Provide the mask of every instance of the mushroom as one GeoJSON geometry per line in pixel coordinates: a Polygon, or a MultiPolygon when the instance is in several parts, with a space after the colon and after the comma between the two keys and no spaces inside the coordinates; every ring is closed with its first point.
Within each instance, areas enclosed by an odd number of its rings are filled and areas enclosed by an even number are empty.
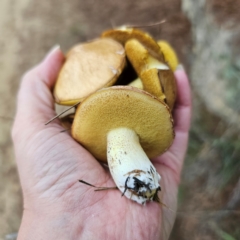
{"type": "Polygon", "coordinates": [[[135,88],[143,89],[143,84],[140,78],[138,78],[128,84],[128,86],[137,87],[135,88]]]}
{"type": "Polygon", "coordinates": [[[164,56],[164,58],[167,63],[171,69],[173,71],[174,71],[178,68],[177,67],[179,64],[178,58],[176,53],[172,46],[166,41],[162,40],[160,40],[157,42],[160,47],[162,52],[164,56]]]}
{"type": "Polygon", "coordinates": [[[159,201],[157,194],[160,189],[159,181],[162,179],[149,159],[161,154],[169,148],[174,138],[173,122],[171,114],[167,105],[159,99],[145,91],[129,86],[114,86],[99,90],[87,98],[78,106],[72,127],[72,136],[79,142],[97,158],[102,161],[107,161],[112,176],[118,188],[126,197],[144,205],[148,201],[159,201]]]}
{"type": "Polygon", "coordinates": [[[66,57],[66,61],[60,72],[54,88],[54,95],[56,103],[64,105],[73,105],[79,102],[97,90],[101,88],[113,85],[116,81],[121,73],[125,65],[125,51],[122,45],[110,38],[101,38],[103,39],[98,39],[85,43],[77,45],[69,51],[66,57]]]}
{"type": "MultiPolygon", "coordinates": [[[[172,111],[175,102],[176,96],[176,84],[174,75],[172,71],[166,63],[162,61],[162,62],[157,59],[151,55],[149,51],[139,41],[135,39],[131,39],[125,44],[126,54],[142,82],[143,89],[148,92],[152,94],[162,100],[166,102],[172,111]]],[[[133,86],[140,86],[139,81],[133,83],[133,86]]]]}
{"type": "Polygon", "coordinates": [[[133,39],[137,39],[141,44],[145,46],[145,47],[151,54],[153,56],[160,61],[163,61],[164,59],[162,52],[159,45],[158,44],[154,39],[154,38],[147,33],[137,29],[125,26],[121,26],[121,27],[114,29],[108,30],[102,33],[102,37],[112,38],[117,41],[124,45],[125,45],[128,40],[133,39]]]}

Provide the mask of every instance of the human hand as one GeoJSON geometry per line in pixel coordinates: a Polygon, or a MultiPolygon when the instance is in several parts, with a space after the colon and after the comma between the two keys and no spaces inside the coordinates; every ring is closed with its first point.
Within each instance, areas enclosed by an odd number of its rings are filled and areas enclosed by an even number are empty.
{"type": "MultiPolygon", "coordinates": [[[[120,191],[114,190],[96,192],[88,186],[79,183],[77,179],[83,179],[97,186],[113,187],[114,183],[108,171],[86,150],[71,138],[68,132],[60,133],[63,129],[58,119],[45,127],[44,123],[55,116],[54,103],[51,91],[59,71],[64,61],[64,57],[59,48],[54,48],[42,62],[23,77],[17,100],[17,112],[12,132],[16,158],[23,193],[24,205],[23,217],[18,239],[145,239],[162,239],[169,236],[175,219],[175,213],[165,208],[164,215],[162,206],[155,202],[148,203],[145,207],[122,197],[120,191]]],[[[172,146],[167,152],[153,160],[154,165],[162,177],[161,184],[162,192],[161,201],[174,211],[176,211],[178,186],[180,179],[180,174],[187,146],[191,107],[190,89],[186,75],[182,69],[175,72],[178,89],[178,99],[174,110],[175,128],[176,137],[172,146]]]]}

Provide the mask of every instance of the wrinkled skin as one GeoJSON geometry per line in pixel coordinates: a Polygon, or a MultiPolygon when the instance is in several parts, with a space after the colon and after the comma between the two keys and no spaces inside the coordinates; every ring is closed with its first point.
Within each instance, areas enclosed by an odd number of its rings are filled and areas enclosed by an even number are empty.
{"type": "Polygon", "coordinates": [[[64,61],[64,57],[59,48],[54,48],[42,62],[23,77],[17,100],[17,112],[12,132],[18,169],[23,193],[24,203],[23,216],[18,239],[113,239],[167,239],[174,223],[176,209],[178,185],[180,181],[180,174],[187,146],[191,107],[190,89],[186,75],[181,68],[174,73],[177,79],[178,93],[177,103],[174,110],[175,128],[176,136],[174,142],[169,151],[153,160],[154,165],[162,177],[161,183],[162,191],[159,196],[162,202],[172,209],[172,211],[155,202],[151,202],[144,206],[135,203],[122,196],[118,190],[111,190],[94,193],[93,188],[78,182],[79,178],[98,186],[115,186],[108,170],[104,168],[94,159],[92,155],[71,138],[68,132],[60,133],[63,129],[57,120],[46,126],[43,124],[55,115],[54,102],[51,91],[55,82],[58,73],[64,61]]]}

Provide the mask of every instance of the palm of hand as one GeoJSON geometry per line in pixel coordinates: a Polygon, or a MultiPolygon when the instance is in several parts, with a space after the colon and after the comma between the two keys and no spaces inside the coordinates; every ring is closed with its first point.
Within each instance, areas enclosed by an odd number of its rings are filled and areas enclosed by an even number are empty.
{"type": "MultiPolygon", "coordinates": [[[[95,192],[93,188],[79,183],[77,179],[83,179],[99,186],[106,186],[110,187],[115,186],[108,170],[103,168],[90,154],[67,135],[59,137],[59,129],[48,129],[48,139],[43,144],[39,145],[39,149],[44,149],[44,153],[41,153],[42,157],[55,146],[55,153],[47,154],[51,156],[42,158],[36,157],[36,151],[38,156],[40,155],[38,149],[28,152],[28,155],[33,157],[31,169],[33,169],[32,175],[26,177],[25,190],[31,197],[27,196],[28,201],[25,205],[42,209],[47,205],[51,209],[58,211],[64,216],[65,212],[72,215],[71,224],[71,231],[75,235],[74,240],[81,237],[77,236],[79,229],[82,229],[81,234],[85,231],[89,233],[93,232],[97,232],[100,239],[129,239],[124,235],[129,233],[127,228],[137,229],[137,231],[130,230],[131,234],[131,239],[147,239],[151,236],[158,235],[160,230],[161,207],[156,203],[150,204],[146,207],[130,201],[125,197],[121,197],[121,193],[117,190],[111,190],[95,192]],[[33,182],[27,182],[28,178],[35,179],[33,182]],[[84,162],[80,163],[79,159],[84,159],[84,162]],[[35,199],[39,200],[35,204],[35,199]]],[[[45,130],[42,134],[46,137],[45,130]]],[[[34,141],[32,145],[36,146],[34,141]]],[[[40,140],[36,139],[37,143],[40,140]]]]}
{"type": "MultiPolygon", "coordinates": [[[[52,86],[63,59],[62,53],[58,50],[46,58],[44,62],[25,76],[19,95],[18,111],[13,131],[13,136],[20,176],[25,202],[25,210],[33,211],[39,214],[47,214],[51,216],[61,215],[62,220],[57,224],[64,225],[66,220],[68,231],[74,239],[96,239],[96,232],[99,239],[153,239],[163,235],[168,236],[174,222],[175,214],[167,209],[162,225],[162,207],[155,202],[142,206],[127,199],[117,190],[112,190],[96,192],[90,187],[79,183],[77,179],[82,179],[99,187],[104,186],[110,187],[115,186],[108,170],[100,164],[83,148],[70,137],[68,133],[59,133],[63,129],[57,121],[45,127],[44,123],[54,115],[53,102],[49,87],[52,86]],[[26,128],[21,128],[17,125],[19,121],[26,125],[26,128]],[[24,91],[28,91],[30,99],[26,99],[24,91]],[[39,75],[43,80],[39,81],[39,75]]],[[[176,138],[173,145],[168,152],[154,160],[154,165],[162,177],[161,184],[163,194],[159,196],[162,202],[175,211],[177,190],[180,173],[187,142],[188,122],[186,126],[176,125],[176,138]]],[[[175,112],[179,115],[178,111],[183,109],[179,108],[175,112]]]]}

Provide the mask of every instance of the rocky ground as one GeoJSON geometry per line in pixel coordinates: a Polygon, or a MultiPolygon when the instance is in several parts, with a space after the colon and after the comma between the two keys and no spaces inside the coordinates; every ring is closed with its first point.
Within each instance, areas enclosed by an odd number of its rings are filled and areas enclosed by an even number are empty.
{"type": "Polygon", "coordinates": [[[179,193],[179,208],[177,219],[171,239],[215,239],[232,240],[240,238],[239,222],[240,218],[240,181],[239,177],[240,167],[240,143],[239,139],[240,123],[240,105],[239,101],[240,83],[240,65],[239,50],[240,38],[238,25],[240,16],[238,12],[240,5],[240,0],[203,0],[199,1],[189,0],[165,0],[113,1],[107,0],[97,1],[74,0],[70,1],[56,0],[42,0],[41,2],[32,0],[1,0],[0,7],[0,114],[0,185],[0,239],[15,239],[14,235],[5,235],[18,232],[22,211],[22,199],[10,135],[10,131],[15,111],[16,94],[18,89],[21,77],[26,70],[38,63],[50,48],[57,43],[65,51],[75,43],[97,37],[103,30],[116,26],[128,23],[140,25],[159,21],[166,18],[167,22],[162,26],[147,29],[154,37],[166,39],[175,47],[180,58],[190,75],[194,102],[192,126],[191,130],[189,148],[182,176],[182,181],[179,193]]]}

